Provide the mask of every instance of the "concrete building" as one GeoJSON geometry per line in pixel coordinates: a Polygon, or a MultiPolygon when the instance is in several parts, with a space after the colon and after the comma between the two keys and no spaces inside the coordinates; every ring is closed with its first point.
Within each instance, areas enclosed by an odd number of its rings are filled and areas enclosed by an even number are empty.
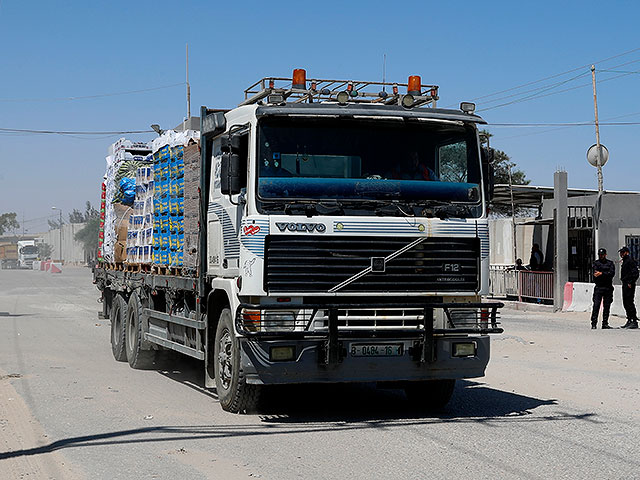
{"type": "MultiPolygon", "coordinates": [[[[595,189],[567,189],[567,172],[555,172],[554,177],[554,187],[547,187],[523,185],[496,185],[495,202],[505,206],[512,206],[511,189],[513,189],[513,206],[538,210],[537,218],[509,218],[495,219],[490,222],[490,231],[492,250],[490,259],[495,271],[513,263],[515,258],[522,258],[524,265],[528,263],[530,247],[534,243],[538,243],[545,257],[544,270],[553,273],[553,300],[556,307],[561,307],[566,282],[592,282],[592,265],[599,247],[607,248],[609,258],[617,263],[619,248],[624,245],[628,246],[636,260],[640,260],[640,192],[628,192],[606,191],[600,197],[595,189]],[[517,253],[513,254],[515,240],[517,253]]],[[[614,283],[620,285],[619,265],[614,283]]],[[[541,275],[534,278],[542,280],[541,275]]]]}
{"type": "Polygon", "coordinates": [[[55,260],[63,259],[64,264],[82,264],[86,263],[86,255],[83,244],[75,240],[75,234],[85,226],[85,223],[71,223],[62,225],[62,232],[58,229],[53,229],[47,232],[38,235],[39,239],[43,242],[51,245],[52,249],[51,257],[55,260]],[[62,251],[60,248],[62,238],[62,251]]]}

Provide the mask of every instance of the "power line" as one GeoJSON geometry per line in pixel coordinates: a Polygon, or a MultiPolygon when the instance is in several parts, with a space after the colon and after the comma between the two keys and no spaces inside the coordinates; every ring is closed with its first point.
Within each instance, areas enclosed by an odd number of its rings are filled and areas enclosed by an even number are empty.
{"type": "Polygon", "coordinates": [[[67,101],[90,99],[126,95],[153,91],[181,86],[185,85],[185,81],[173,84],[143,89],[126,91],[91,95],[62,97],[44,98],[0,98],[0,101],[5,102],[44,102],[67,101]]]}
{"type": "MultiPolygon", "coordinates": [[[[563,127],[586,126],[593,126],[595,122],[591,121],[592,122],[578,122],[556,123],[489,123],[488,126],[501,127],[527,128],[538,127],[563,127]]],[[[599,122],[599,125],[617,126],[640,125],[640,122],[599,122]]]]}
{"type": "Polygon", "coordinates": [[[106,136],[128,134],[135,134],[152,133],[154,130],[140,130],[118,131],[65,131],[43,130],[24,129],[6,128],[0,128],[0,133],[6,132],[9,133],[43,134],[70,135],[104,135],[106,136]]]}
{"type": "MultiPolygon", "coordinates": [[[[583,84],[549,93],[542,95],[531,95],[526,97],[501,104],[492,106],[477,110],[478,112],[491,110],[497,108],[523,102],[558,94],[577,89],[586,87],[592,85],[592,83],[585,83],[583,84]]],[[[603,83],[623,77],[630,75],[630,73],[624,73],[619,75],[601,80],[598,81],[599,84],[603,83]]],[[[640,62],[640,59],[633,61],[636,62],[640,62]]],[[[573,79],[571,79],[563,83],[566,83],[573,79]]],[[[572,78],[575,79],[579,77],[579,76],[572,78]]]]}
{"type": "Polygon", "coordinates": [[[571,69],[564,72],[545,77],[541,79],[529,82],[513,87],[471,99],[470,101],[475,101],[491,97],[539,83],[548,80],[560,77],[591,66],[593,64],[603,63],[616,58],[640,51],[640,47],[639,47],[607,58],[571,69]]]}
{"type": "Polygon", "coordinates": [[[484,108],[477,111],[484,111],[509,105],[515,103],[519,103],[531,99],[543,97],[547,95],[540,95],[538,94],[555,88],[568,83],[589,74],[588,72],[583,72],[573,77],[551,85],[547,85],[523,92],[503,97],[489,101],[489,103],[498,101],[531,92],[536,92],[521,98],[505,103],[484,108]]]}

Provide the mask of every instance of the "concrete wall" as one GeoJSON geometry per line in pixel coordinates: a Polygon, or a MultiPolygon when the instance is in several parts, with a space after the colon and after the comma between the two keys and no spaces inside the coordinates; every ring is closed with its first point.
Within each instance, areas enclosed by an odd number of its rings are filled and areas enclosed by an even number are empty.
{"type": "MultiPolygon", "coordinates": [[[[489,219],[490,248],[490,264],[507,264],[511,265],[515,264],[513,245],[513,226],[512,217],[505,218],[489,219]]],[[[524,264],[528,264],[534,237],[534,227],[530,225],[516,225],[516,235],[517,257],[522,259],[524,264]]],[[[526,218],[516,218],[516,223],[527,220],[526,218]]]]}
{"type": "MultiPolygon", "coordinates": [[[[62,259],[65,264],[79,264],[85,262],[85,252],[82,244],[75,240],[75,234],[86,225],[83,223],[76,223],[74,224],[64,224],[62,231],[62,259]]],[[[60,229],[55,229],[39,235],[43,242],[52,246],[52,252],[51,257],[56,260],[60,259],[60,229]]]]}

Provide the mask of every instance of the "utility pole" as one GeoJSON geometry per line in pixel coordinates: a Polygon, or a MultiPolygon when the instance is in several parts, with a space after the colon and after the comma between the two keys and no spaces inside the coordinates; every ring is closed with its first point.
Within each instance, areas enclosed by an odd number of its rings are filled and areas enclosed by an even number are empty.
{"type": "Polygon", "coordinates": [[[513,164],[509,163],[509,175],[510,197],[511,202],[512,224],[513,247],[514,259],[514,265],[516,264],[517,256],[517,237],[515,215],[515,206],[513,193],[512,170],[513,164]]]}
{"type": "Polygon", "coordinates": [[[597,100],[596,88],[595,65],[591,65],[593,93],[594,104],[595,122],[596,143],[597,147],[597,164],[598,186],[598,190],[600,196],[603,191],[602,157],[599,129],[598,111],[597,100]]]}
{"type": "Polygon", "coordinates": [[[63,234],[62,230],[63,226],[62,221],[62,209],[54,206],[53,205],[52,210],[58,210],[59,212],[59,220],[60,238],[60,242],[59,255],[60,255],[59,259],[61,263],[63,262],[62,253],[62,246],[63,234]]]}
{"type": "Polygon", "coordinates": [[[602,168],[603,164],[602,151],[602,147],[600,142],[599,125],[596,88],[595,65],[591,65],[591,66],[594,106],[595,130],[596,136],[596,162],[598,182],[598,192],[597,207],[599,210],[598,218],[594,225],[595,229],[595,246],[596,252],[600,249],[599,228],[603,198],[603,177],[602,168]]]}
{"type": "Polygon", "coordinates": [[[187,119],[188,121],[191,117],[190,108],[190,93],[189,72],[189,59],[188,42],[186,45],[186,75],[187,97],[187,119]]]}

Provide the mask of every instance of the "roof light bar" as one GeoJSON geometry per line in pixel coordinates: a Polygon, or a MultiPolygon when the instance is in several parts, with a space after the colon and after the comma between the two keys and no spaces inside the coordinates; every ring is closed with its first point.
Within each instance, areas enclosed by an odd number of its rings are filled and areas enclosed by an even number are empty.
{"type": "Polygon", "coordinates": [[[294,69],[293,76],[292,87],[298,89],[306,89],[306,71],[303,69],[294,69]]]}
{"type": "Polygon", "coordinates": [[[460,105],[460,110],[468,114],[473,114],[475,110],[476,106],[475,103],[469,102],[462,102],[460,105]]]}
{"type": "Polygon", "coordinates": [[[408,81],[407,93],[413,96],[419,96],[421,93],[421,77],[419,76],[413,75],[415,76],[409,76],[408,81]]]}

